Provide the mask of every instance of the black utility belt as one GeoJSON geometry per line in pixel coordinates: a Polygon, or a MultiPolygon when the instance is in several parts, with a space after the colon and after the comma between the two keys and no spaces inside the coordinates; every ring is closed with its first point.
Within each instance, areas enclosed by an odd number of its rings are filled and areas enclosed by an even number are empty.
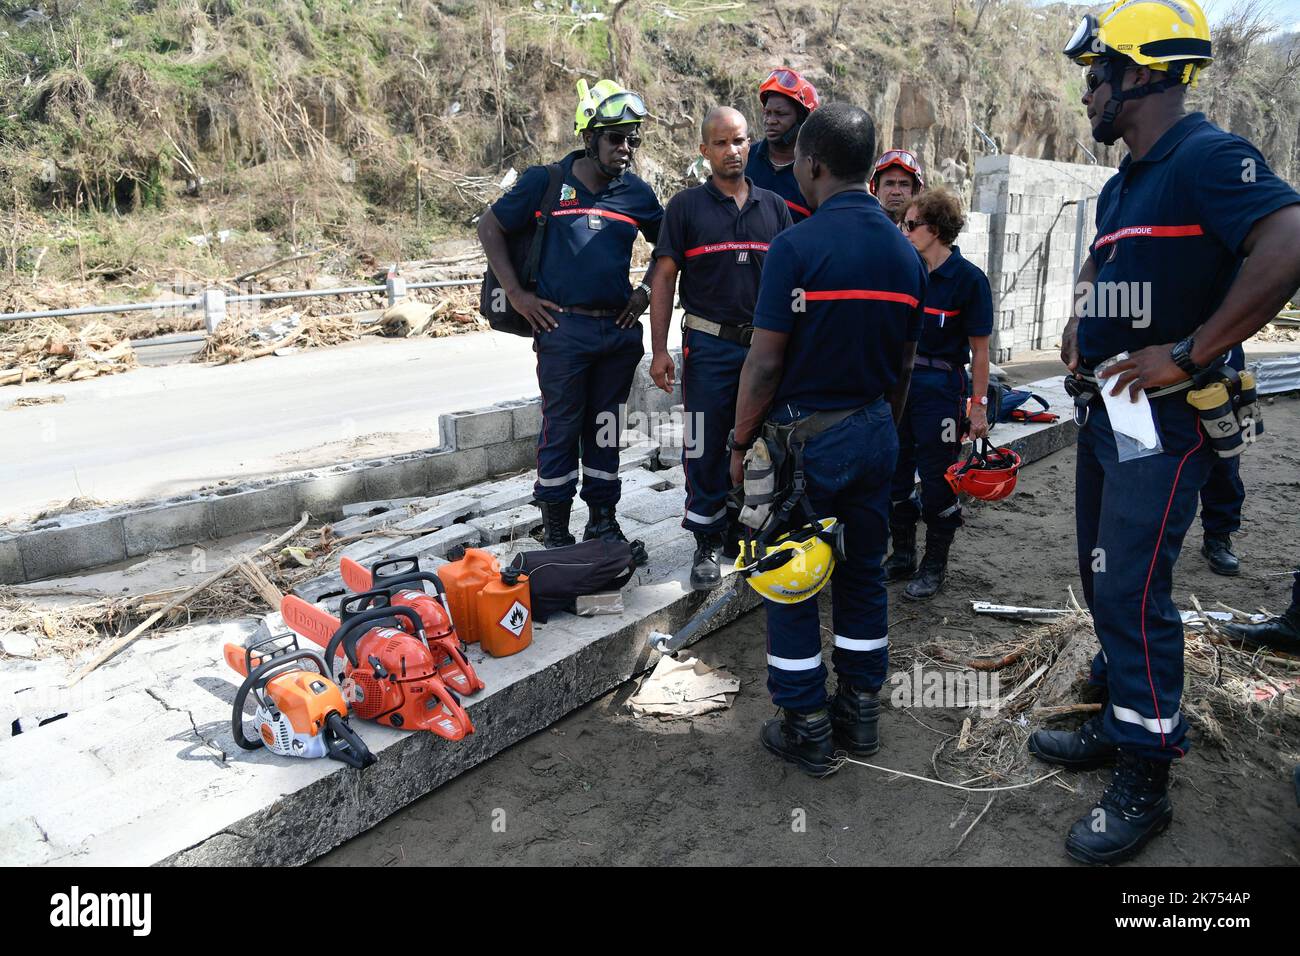
{"type": "Polygon", "coordinates": [[[577,306],[564,306],[555,311],[565,313],[569,313],[584,316],[602,318],[618,316],[622,311],[618,309],[594,309],[577,306]]]}
{"type": "MultiPolygon", "coordinates": [[[[1144,390],[1149,398],[1156,398],[1184,391],[1193,385],[1191,379],[1168,386],[1144,390]]],[[[1095,394],[1099,391],[1099,386],[1103,380],[1098,379],[1094,370],[1081,364],[1077,370],[1077,374],[1083,381],[1092,387],[1091,391],[1095,394]]],[[[1113,387],[1113,383],[1105,382],[1108,388],[1113,387]]]]}
{"type": "Polygon", "coordinates": [[[697,331],[748,347],[752,342],[754,329],[752,325],[737,326],[718,323],[690,313],[686,313],[683,322],[685,328],[697,331]]]}
{"type": "Polygon", "coordinates": [[[927,367],[949,372],[955,370],[957,366],[953,363],[945,360],[930,358],[918,355],[914,359],[913,363],[915,367],[927,367]]]}

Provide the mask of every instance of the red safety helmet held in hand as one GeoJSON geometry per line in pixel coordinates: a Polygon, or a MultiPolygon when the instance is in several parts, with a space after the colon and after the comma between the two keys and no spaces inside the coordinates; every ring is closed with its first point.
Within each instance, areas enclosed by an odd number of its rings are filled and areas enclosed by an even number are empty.
{"type": "Polygon", "coordinates": [[[759,92],[760,103],[765,103],[768,96],[774,91],[790,98],[810,112],[817,109],[820,101],[815,87],[797,72],[787,68],[779,68],[772,71],[764,82],[760,85],[759,92]]]}
{"type": "Polygon", "coordinates": [[[945,478],[955,494],[964,493],[974,498],[989,501],[1000,500],[1010,495],[1015,488],[1018,472],[1022,464],[1020,456],[1008,447],[994,447],[985,439],[980,439],[973,447],[969,457],[963,462],[954,463],[946,470],[945,478]]]}
{"type": "Polygon", "coordinates": [[[916,157],[911,151],[900,149],[894,149],[886,152],[877,160],[869,182],[869,190],[873,196],[877,194],[877,180],[882,172],[892,166],[898,166],[916,178],[918,191],[925,188],[925,183],[919,162],[916,157]]]}

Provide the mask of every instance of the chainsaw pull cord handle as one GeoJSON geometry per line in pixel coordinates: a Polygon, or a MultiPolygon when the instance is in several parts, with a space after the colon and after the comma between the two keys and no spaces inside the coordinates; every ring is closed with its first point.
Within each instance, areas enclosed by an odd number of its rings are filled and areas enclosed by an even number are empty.
{"type": "Polygon", "coordinates": [[[413,610],[405,607],[385,607],[362,611],[357,614],[340,627],[331,638],[326,650],[325,659],[333,663],[341,644],[348,660],[354,668],[359,666],[357,655],[357,645],[361,637],[371,630],[371,626],[379,622],[393,622],[394,617],[404,617],[410,620],[413,626],[412,632],[427,647],[427,641],[424,635],[419,617],[413,610]]]}
{"type": "Polygon", "coordinates": [[[418,573],[420,569],[418,557],[392,559],[374,564],[371,570],[372,578],[372,586],[377,586],[383,578],[385,587],[391,586],[392,579],[400,578],[412,573],[418,573]],[[387,568],[401,569],[384,573],[387,568]]]}
{"type": "Polygon", "coordinates": [[[232,721],[232,735],[237,745],[242,749],[252,751],[265,746],[260,738],[250,741],[243,733],[243,710],[250,692],[254,692],[259,705],[267,704],[260,691],[279,671],[302,669],[286,667],[297,660],[310,659],[318,668],[320,675],[326,679],[333,680],[324,658],[315,650],[302,648],[269,660],[265,660],[250,672],[238,689],[233,702],[232,721]]]}
{"type": "Polygon", "coordinates": [[[343,716],[334,711],[327,716],[326,725],[329,732],[326,737],[326,744],[329,757],[360,770],[376,762],[376,758],[366,745],[360,735],[352,729],[343,716]]]}

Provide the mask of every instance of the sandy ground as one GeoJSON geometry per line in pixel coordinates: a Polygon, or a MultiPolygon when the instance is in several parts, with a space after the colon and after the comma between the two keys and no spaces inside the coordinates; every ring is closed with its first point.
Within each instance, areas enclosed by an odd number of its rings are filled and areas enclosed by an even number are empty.
{"type": "MultiPolygon", "coordinates": [[[[413,804],[319,861],[325,865],[478,864],[1066,864],[1062,838],[1072,822],[1087,811],[1107,780],[1105,772],[1063,774],[1060,782],[1000,794],[958,851],[955,846],[988,799],[855,766],[815,781],[766,753],[757,742],[757,728],[773,711],[765,689],[762,611],[749,614],[694,647],[697,656],[742,678],[742,690],[730,710],[674,725],[633,719],[623,706],[636,687],[630,682],[413,804]]],[[[901,600],[900,585],[891,589],[891,633],[896,649],[944,635],[980,634],[992,642],[1014,635],[1021,626],[972,615],[969,600],[1063,607],[1067,584],[1077,584],[1072,507],[1074,452],[1071,448],[1025,470],[1015,495],[1003,503],[969,508],[944,594],[920,607],[901,600]]],[[[1235,757],[1193,738],[1193,752],[1174,770],[1175,823],[1139,859],[1145,865],[1300,864],[1300,816],[1284,755],[1300,751],[1300,743],[1247,729],[1234,738],[1235,757]]],[[[1188,594],[1246,609],[1284,610],[1289,598],[1290,577],[1265,575],[1289,569],[1300,556],[1300,399],[1284,396],[1266,408],[1267,435],[1242,461],[1247,498],[1244,527],[1236,540],[1244,571],[1236,580],[1213,576],[1200,555],[1200,524],[1189,533],[1176,576],[1175,599],[1189,608],[1188,594]]],[[[931,708],[921,711],[886,708],[881,720],[883,747],[872,763],[928,776],[940,733],[956,733],[964,712],[931,708]]]]}

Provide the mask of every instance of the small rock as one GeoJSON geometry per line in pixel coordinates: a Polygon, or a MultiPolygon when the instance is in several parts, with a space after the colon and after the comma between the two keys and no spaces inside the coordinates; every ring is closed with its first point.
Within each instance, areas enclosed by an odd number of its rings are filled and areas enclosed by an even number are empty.
{"type": "Polygon", "coordinates": [[[0,648],[5,654],[13,657],[30,658],[35,657],[38,647],[35,639],[27,635],[14,632],[6,632],[0,635],[0,648]]]}

